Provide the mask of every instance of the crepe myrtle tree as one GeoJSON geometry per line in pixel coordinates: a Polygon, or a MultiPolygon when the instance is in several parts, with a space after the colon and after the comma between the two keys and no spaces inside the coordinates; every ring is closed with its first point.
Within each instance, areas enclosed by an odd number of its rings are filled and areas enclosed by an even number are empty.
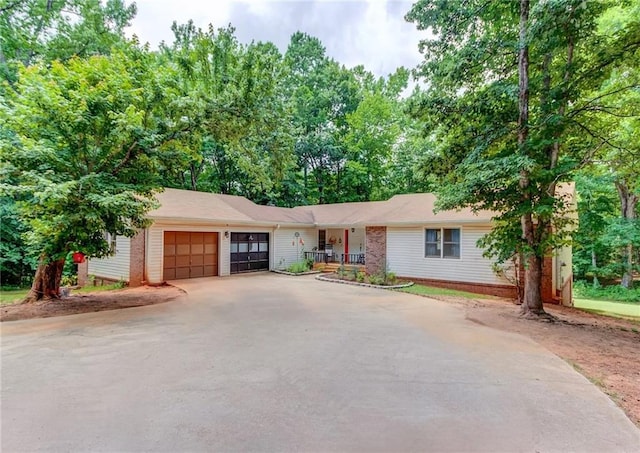
{"type": "Polygon", "coordinates": [[[96,56],[86,59],[74,58],[64,63],[54,62],[49,66],[37,65],[21,69],[17,82],[0,105],[0,119],[4,129],[0,135],[0,154],[2,177],[2,191],[16,200],[18,214],[28,228],[23,237],[31,252],[40,259],[28,300],[59,297],[59,289],[65,258],[69,252],[80,251],[88,257],[102,257],[112,253],[104,233],[131,236],[149,224],[145,214],[157,204],[153,194],[158,190],[156,156],[161,148],[163,125],[153,112],[171,92],[170,86],[161,86],[162,71],[154,66],[153,56],[144,49],[130,46],[106,56],[96,56]]]}

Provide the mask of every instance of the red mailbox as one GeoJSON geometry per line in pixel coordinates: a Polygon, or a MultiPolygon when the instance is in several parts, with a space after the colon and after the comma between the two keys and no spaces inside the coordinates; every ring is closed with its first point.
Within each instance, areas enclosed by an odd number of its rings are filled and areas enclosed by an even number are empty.
{"type": "Polygon", "coordinates": [[[74,252],[72,256],[73,258],[73,262],[76,264],[83,263],[85,260],[85,255],[81,252],[74,252]]]}

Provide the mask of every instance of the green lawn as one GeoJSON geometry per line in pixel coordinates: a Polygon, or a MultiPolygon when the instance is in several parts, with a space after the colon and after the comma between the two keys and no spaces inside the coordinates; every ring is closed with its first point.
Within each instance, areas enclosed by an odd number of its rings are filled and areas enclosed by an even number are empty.
{"type": "Polygon", "coordinates": [[[463,291],[428,286],[415,284],[406,288],[396,289],[399,291],[418,295],[431,296],[454,296],[472,299],[483,298],[491,299],[494,296],[483,295],[471,293],[463,291]]]}
{"type": "MultiPolygon", "coordinates": [[[[0,290],[0,305],[6,305],[18,302],[26,296],[30,288],[22,288],[24,289],[12,290],[0,290]]],[[[88,286],[72,291],[72,293],[86,293],[102,291],[108,291],[122,288],[123,286],[121,282],[108,285],[100,286],[88,286]]]]}
{"type": "Polygon", "coordinates": [[[635,318],[640,319],[640,303],[616,302],[576,298],[574,300],[574,307],[591,312],[599,314],[635,318]]]}
{"type": "Polygon", "coordinates": [[[24,298],[27,294],[30,289],[26,288],[25,289],[9,290],[4,290],[4,289],[0,291],[0,305],[12,304],[24,298]]]}

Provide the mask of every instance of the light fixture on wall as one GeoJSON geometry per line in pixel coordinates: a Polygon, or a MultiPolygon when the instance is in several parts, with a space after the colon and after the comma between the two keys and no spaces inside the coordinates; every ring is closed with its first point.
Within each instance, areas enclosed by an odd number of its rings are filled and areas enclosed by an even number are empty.
{"type": "Polygon", "coordinates": [[[355,228],[352,227],[351,229],[351,233],[354,233],[355,232],[355,228]]]}
{"type": "Polygon", "coordinates": [[[229,231],[225,231],[224,234],[225,238],[229,238],[229,231]]]}

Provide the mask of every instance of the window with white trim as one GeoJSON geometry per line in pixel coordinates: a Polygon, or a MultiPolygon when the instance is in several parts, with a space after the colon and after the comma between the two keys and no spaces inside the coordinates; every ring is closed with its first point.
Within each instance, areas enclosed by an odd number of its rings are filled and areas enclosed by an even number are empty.
{"type": "Polygon", "coordinates": [[[109,253],[113,255],[114,254],[116,253],[117,239],[116,241],[117,236],[116,235],[111,233],[105,232],[104,234],[104,238],[107,243],[108,243],[109,247],[109,253]]]}
{"type": "Polygon", "coordinates": [[[459,228],[438,228],[434,229],[425,229],[425,257],[432,258],[460,258],[460,240],[461,234],[459,228]]]}

